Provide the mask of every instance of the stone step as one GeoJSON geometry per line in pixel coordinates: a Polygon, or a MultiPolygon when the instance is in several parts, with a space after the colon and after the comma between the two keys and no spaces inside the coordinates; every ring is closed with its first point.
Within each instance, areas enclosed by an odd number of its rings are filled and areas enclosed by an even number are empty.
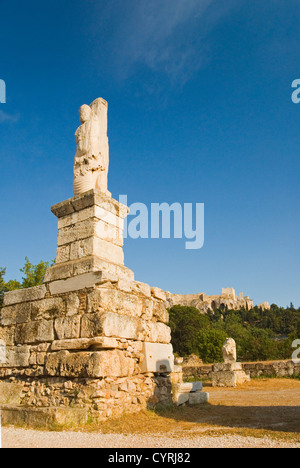
{"type": "Polygon", "coordinates": [[[191,393],[200,392],[203,390],[203,386],[202,382],[193,382],[191,383],[182,383],[175,385],[174,391],[176,392],[174,393],[191,393]]]}
{"type": "Polygon", "coordinates": [[[209,402],[209,393],[205,392],[198,392],[196,393],[190,393],[189,396],[189,405],[195,405],[204,404],[209,402]]]}
{"type": "Polygon", "coordinates": [[[13,425],[21,427],[29,427],[39,429],[57,429],[58,426],[62,426],[64,429],[69,427],[71,428],[75,426],[85,426],[88,422],[88,412],[86,409],[76,408],[63,408],[51,407],[45,408],[23,407],[11,405],[5,405],[1,407],[2,426],[9,426],[13,425]]]}
{"type": "Polygon", "coordinates": [[[192,405],[196,405],[208,403],[209,401],[209,393],[203,392],[195,392],[193,393],[174,393],[173,396],[173,401],[176,406],[180,406],[184,404],[192,405]]]}

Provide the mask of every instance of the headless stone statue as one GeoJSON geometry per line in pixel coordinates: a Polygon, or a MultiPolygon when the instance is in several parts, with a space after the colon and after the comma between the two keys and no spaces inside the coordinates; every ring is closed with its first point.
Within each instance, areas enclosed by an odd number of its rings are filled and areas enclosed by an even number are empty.
{"type": "Polygon", "coordinates": [[[107,133],[107,116],[108,104],[104,99],[100,98],[94,101],[90,106],[84,104],[79,110],[80,120],[82,125],[78,128],[75,134],[76,138],[77,148],[74,167],[74,182],[73,184],[74,196],[78,196],[90,190],[96,190],[108,196],[112,196],[107,189],[107,183],[109,163],[109,149],[107,133]]]}
{"type": "Polygon", "coordinates": [[[213,368],[212,377],[212,387],[235,387],[243,384],[250,381],[250,376],[244,372],[243,367],[241,363],[237,362],[237,356],[236,343],[233,338],[228,338],[225,342],[223,348],[223,353],[224,363],[220,363],[214,364],[213,368]]]}
{"type": "Polygon", "coordinates": [[[223,348],[223,354],[224,362],[227,363],[235,363],[237,360],[237,356],[236,345],[235,341],[231,338],[228,338],[225,342],[223,348]]]}

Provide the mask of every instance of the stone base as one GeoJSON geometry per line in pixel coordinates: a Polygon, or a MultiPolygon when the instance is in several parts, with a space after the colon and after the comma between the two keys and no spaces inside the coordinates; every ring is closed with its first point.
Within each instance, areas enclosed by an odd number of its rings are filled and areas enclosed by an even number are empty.
{"type": "Polygon", "coordinates": [[[153,408],[158,405],[167,405],[172,403],[172,388],[169,375],[164,374],[138,374],[122,378],[118,377],[89,378],[83,379],[78,378],[50,377],[32,377],[18,376],[12,383],[8,380],[0,382],[0,405],[2,412],[2,424],[26,425],[35,427],[46,428],[55,425],[70,427],[77,425],[85,425],[88,421],[99,422],[112,418],[118,418],[125,413],[134,413],[147,408],[153,408]]]}
{"type": "MultiPolygon", "coordinates": [[[[70,277],[93,271],[104,269],[119,276],[125,276],[123,245],[123,238],[124,218],[128,216],[129,209],[117,201],[98,192],[92,190],[80,196],[72,198],[52,207],[52,212],[58,217],[58,234],[56,264],[46,275],[46,282],[70,277]]],[[[133,273],[129,271],[127,275],[133,279],[133,273]]]]}
{"type": "Polygon", "coordinates": [[[52,207],[52,212],[58,217],[58,245],[55,265],[48,269],[44,280],[46,284],[100,271],[111,278],[119,279],[134,280],[134,273],[124,266],[123,239],[124,218],[128,215],[128,207],[111,198],[92,190],[80,196],[72,198],[52,207]]]}
{"type": "Polygon", "coordinates": [[[195,393],[190,393],[189,395],[189,399],[188,404],[191,406],[209,403],[209,397],[210,397],[209,393],[205,392],[197,392],[195,393]]]}
{"type": "Polygon", "coordinates": [[[49,379],[42,381],[38,379],[18,380],[19,384],[6,383],[10,390],[10,397],[9,402],[14,404],[2,404],[4,399],[2,394],[3,382],[0,381],[0,395],[1,425],[51,430],[81,428],[93,424],[97,424],[109,419],[118,419],[124,414],[136,413],[144,409],[152,409],[158,406],[168,405],[172,404],[172,389],[169,377],[165,375],[155,375],[147,374],[128,379],[105,379],[105,383],[97,381],[83,382],[60,379],[49,379]],[[31,406],[20,404],[20,387],[26,390],[29,386],[31,395],[31,406]],[[42,406],[46,402],[50,406],[42,406]]]}
{"type": "Polygon", "coordinates": [[[43,286],[6,293],[4,297],[4,306],[0,312],[0,340],[4,341],[5,359],[0,365],[0,405],[13,404],[16,419],[31,417],[47,408],[50,419],[54,424],[53,407],[66,414],[73,408],[86,410],[94,419],[101,420],[148,407],[172,402],[172,387],[170,376],[174,369],[174,361],[168,312],[165,306],[166,296],[162,290],[134,281],[134,273],[124,266],[123,246],[123,225],[129,209],[115,200],[93,190],[51,207],[58,220],[58,246],[56,264],[47,271],[43,286]]]}
{"type": "MultiPolygon", "coordinates": [[[[47,408],[51,425],[59,422],[53,417],[53,408],[57,408],[59,415],[68,413],[71,409],[85,410],[95,420],[120,417],[124,412],[135,412],[148,407],[172,403],[172,388],[170,373],[174,371],[174,355],[170,344],[171,334],[168,326],[169,316],[165,307],[163,291],[141,283],[100,272],[93,272],[61,280],[54,281],[38,287],[7,293],[4,298],[4,306],[0,312],[0,339],[5,343],[6,357],[0,366],[0,405],[12,405],[7,420],[33,421],[47,408]]],[[[76,421],[78,412],[74,411],[76,421]]]]}
{"type": "Polygon", "coordinates": [[[61,428],[68,429],[76,427],[83,427],[93,420],[86,409],[54,408],[56,407],[48,408],[28,408],[17,406],[12,406],[6,405],[1,407],[1,422],[2,426],[10,426],[34,428],[39,429],[56,430],[61,428]]]}
{"type": "Polygon", "coordinates": [[[187,383],[176,383],[172,382],[173,384],[173,401],[176,406],[179,406],[187,404],[190,405],[196,405],[201,404],[208,403],[209,399],[209,394],[203,391],[203,386],[201,382],[187,383]]]}
{"type": "Polygon", "coordinates": [[[236,387],[250,381],[250,376],[245,373],[242,369],[242,363],[221,363],[213,365],[213,371],[211,375],[212,377],[212,387],[236,387]]]}

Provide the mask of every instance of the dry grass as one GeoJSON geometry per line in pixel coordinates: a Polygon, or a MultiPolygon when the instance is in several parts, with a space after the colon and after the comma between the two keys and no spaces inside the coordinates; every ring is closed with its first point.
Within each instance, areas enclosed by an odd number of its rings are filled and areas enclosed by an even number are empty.
{"type": "MultiPolygon", "coordinates": [[[[227,434],[234,434],[261,438],[267,435],[273,438],[300,442],[300,382],[295,380],[279,379],[254,380],[237,389],[205,388],[211,394],[210,404],[193,407],[167,408],[154,412],[147,411],[132,415],[126,415],[119,419],[105,422],[101,426],[101,432],[106,433],[139,434],[150,434],[163,433],[175,437],[199,435],[216,436],[227,434]]],[[[95,426],[91,425],[90,430],[97,430],[95,426]]]]}
{"type": "Polygon", "coordinates": [[[210,382],[204,385],[204,390],[210,392],[210,404],[191,407],[172,407],[162,408],[156,411],[143,411],[136,414],[125,415],[118,419],[97,424],[92,421],[85,427],[77,427],[67,428],[58,426],[51,429],[57,431],[76,431],[95,432],[104,434],[143,435],[164,435],[174,439],[187,438],[198,436],[218,437],[226,435],[261,438],[268,437],[279,441],[300,443],[300,381],[291,379],[262,379],[252,381],[238,388],[212,388],[210,382]]]}

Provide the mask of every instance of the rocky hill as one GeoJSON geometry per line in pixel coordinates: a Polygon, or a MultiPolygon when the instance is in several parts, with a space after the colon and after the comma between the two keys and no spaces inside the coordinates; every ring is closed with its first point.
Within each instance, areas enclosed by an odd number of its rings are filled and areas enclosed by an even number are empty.
{"type": "MultiPolygon", "coordinates": [[[[250,299],[249,296],[245,296],[241,291],[237,297],[235,290],[232,288],[224,288],[221,295],[215,295],[209,296],[204,293],[185,295],[173,294],[169,292],[166,292],[167,302],[167,307],[173,307],[174,305],[191,306],[200,310],[201,312],[206,313],[210,310],[228,307],[228,309],[237,310],[244,308],[252,309],[254,306],[253,300],[250,299]]],[[[268,302],[264,302],[258,306],[265,310],[269,310],[270,306],[268,302]]]]}

